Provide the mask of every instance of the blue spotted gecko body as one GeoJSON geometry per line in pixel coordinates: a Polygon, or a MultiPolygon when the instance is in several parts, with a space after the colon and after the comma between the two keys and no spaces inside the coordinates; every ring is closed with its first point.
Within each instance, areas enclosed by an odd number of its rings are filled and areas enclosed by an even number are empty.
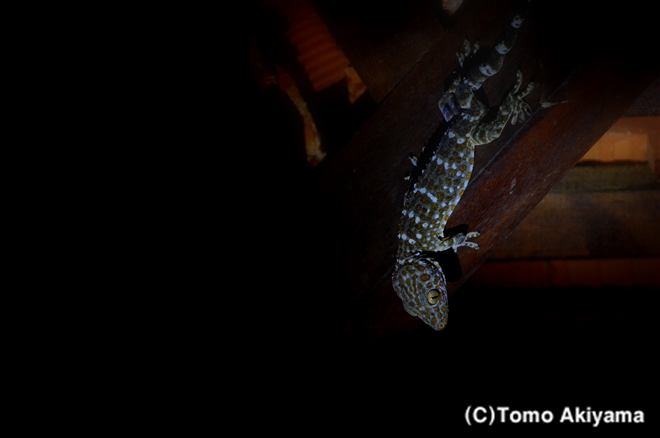
{"type": "MultiPolygon", "coordinates": [[[[524,90],[519,91],[522,81],[522,73],[518,72],[517,81],[512,92],[503,101],[494,120],[486,123],[482,121],[488,111],[487,107],[475,97],[474,90],[479,89],[487,78],[497,73],[502,65],[504,57],[513,45],[526,12],[526,7],[513,20],[504,40],[495,47],[487,61],[455,80],[438,102],[448,127],[442,139],[418,178],[406,195],[398,237],[399,241],[395,271],[392,278],[393,286],[408,313],[421,319],[436,330],[442,330],[447,323],[448,301],[445,277],[434,255],[451,247],[455,251],[462,246],[479,249],[477,244],[468,240],[479,236],[478,231],[444,238],[444,229],[450,215],[455,208],[467,187],[473,168],[475,147],[497,139],[510,119],[514,125],[519,117],[522,121],[531,112],[531,108],[521,99],[533,89],[532,82],[524,90]]],[[[479,49],[478,44],[471,50],[469,41],[465,41],[464,53],[458,54],[460,65],[479,49]]]]}

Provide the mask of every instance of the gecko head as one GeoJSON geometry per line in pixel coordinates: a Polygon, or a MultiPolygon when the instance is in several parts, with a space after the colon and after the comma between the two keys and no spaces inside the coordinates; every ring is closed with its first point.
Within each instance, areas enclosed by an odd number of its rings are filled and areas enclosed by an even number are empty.
{"type": "Polygon", "coordinates": [[[439,266],[434,261],[424,258],[412,257],[399,266],[393,276],[393,285],[396,292],[402,301],[406,312],[413,316],[416,316],[436,330],[440,330],[444,328],[447,322],[448,310],[448,302],[445,278],[439,266]]]}

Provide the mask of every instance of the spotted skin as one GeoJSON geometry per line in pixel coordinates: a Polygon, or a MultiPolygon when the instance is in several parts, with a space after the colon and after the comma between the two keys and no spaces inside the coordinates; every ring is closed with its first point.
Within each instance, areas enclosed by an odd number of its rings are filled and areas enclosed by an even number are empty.
{"type": "MultiPolygon", "coordinates": [[[[513,20],[503,40],[493,49],[488,61],[458,77],[440,99],[439,106],[449,126],[438,146],[405,197],[398,237],[399,242],[396,267],[392,279],[394,289],[402,301],[406,312],[419,318],[436,330],[441,330],[446,326],[448,314],[448,301],[445,277],[434,254],[451,248],[455,251],[462,246],[480,249],[477,244],[468,240],[480,236],[477,232],[444,237],[444,229],[449,218],[465,191],[473,171],[475,147],[492,141],[499,137],[510,119],[513,124],[531,114],[531,107],[521,99],[533,89],[532,82],[521,92],[522,73],[518,71],[516,84],[511,92],[503,101],[494,120],[489,122],[482,122],[489,109],[475,97],[474,91],[480,88],[487,78],[497,73],[502,65],[503,59],[515,42],[518,30],[524,18],[528,2],[523,2],[525,7],[513,20]]],[[[480,48],[476,45],[472,50],[469,42],[465,41],[464,52],[458,55],[461,66],[480,48]]]]}

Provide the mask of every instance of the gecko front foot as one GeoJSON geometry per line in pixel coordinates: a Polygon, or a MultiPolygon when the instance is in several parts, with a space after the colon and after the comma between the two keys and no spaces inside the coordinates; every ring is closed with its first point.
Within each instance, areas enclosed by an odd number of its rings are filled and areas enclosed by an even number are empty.
{"type": "Polygon", "coordinates": [[[468,239],[476,238],[476,237],[480,236],[480,233],[475,231],[476,232],[470,232],[465,235],[466,240],[462,245],[467,246],[473,249],[478,250],[480,249],[479,245],[473,242],[468,241],[468,239]]]}
{"type": "Polygon", "coordinates": [[[442,246],[441,250],[452,248],[456,251],[460,246],[466,246],[476,250],[480,249],[479,245],[473,242],[467,240],[480,236],[480,232],[470,232],[466,234],[460,233],[450,237],[445,238],[441,236],[437,236],[442,240],[442,246]]]}

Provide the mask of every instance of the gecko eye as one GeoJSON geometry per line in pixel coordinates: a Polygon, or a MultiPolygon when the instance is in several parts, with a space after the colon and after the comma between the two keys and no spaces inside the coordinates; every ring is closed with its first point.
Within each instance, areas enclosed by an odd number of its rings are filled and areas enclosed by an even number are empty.
{"type": "Polygon", "coordinates": [[[428,303],[434,306],[440,301],[440,292],[437,290],[433,289],[429,291],[427,295],[427,299],[428,303]]]}

